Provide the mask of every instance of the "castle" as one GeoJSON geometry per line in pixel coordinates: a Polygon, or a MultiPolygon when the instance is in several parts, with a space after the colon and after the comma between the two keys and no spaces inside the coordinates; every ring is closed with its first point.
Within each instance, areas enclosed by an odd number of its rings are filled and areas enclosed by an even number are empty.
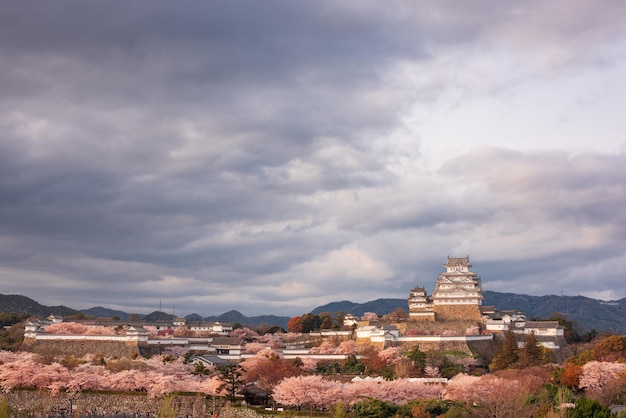
{"type": "Polygon", "coordinates": [[[430,297],[423,287],[416,287],[410,291],[410,295],[408,299],[409,315],[409,320],[420,321],[481,320],[482,314],[481,307],[483,298],[481,280],[476,274],[470,271],[471,264],[468,256],[460,258],[452,258],[448,256],[445,265],[446,271],[438,276],[436,282],[436,287],[430,297]]]}

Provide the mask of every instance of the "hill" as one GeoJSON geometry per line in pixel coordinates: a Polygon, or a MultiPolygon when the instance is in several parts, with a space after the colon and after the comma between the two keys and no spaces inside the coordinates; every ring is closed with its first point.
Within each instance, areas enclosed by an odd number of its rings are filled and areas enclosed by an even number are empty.
{"type": "Polygon", "coordinates": [[[106,308],[98,306],[99,307],[95,307],[88,309],[86,309],[79,311],[84,314],[91,316],[95,318],[108,318],[117,317],[123,320],[128,320],[129,314],[123,311],[106,308]]]}
{"type": "Polygon", "coordinates": [[[62,316],[68,316],[77,314],[80,312],[65,306],[48,306],[42,305],[35,301],[27,297],[20,295],[6,295],[0,294],[0,312],[10,313],[8,312],[24,313],[33,316],[46,317],[51,315],[62,316]]]}
{"type": "Polygon", "coordinates": [[[354,315],[361,316],[366,312],[373,312],[379,315],[387,314],[399,308],[407,311],[407,299],[380,298],[375,300],[363,303],[355,303],[348,301],[334,302],[315,308],[310,312],[314,314],[319,314],[324,312],[328,312],[332,313],[339,312],[349,313],[354,315]]]}
{"type": "MultiPolygon", "coordinates": [[[[247,317],[234,309],[218,316],[210,316],[203,319],[207,321],[215,321],[232,323],[238,323],[244,326],[256,327],[260,325],[268,325],[272,326],[277,325],[287,330],[287,324],[291,317],[271,315],[266,315],[247,317]]],[[[187,320],[193,319],[197,320],[198,314],[193,314],[186,317],[187,320]]]]}

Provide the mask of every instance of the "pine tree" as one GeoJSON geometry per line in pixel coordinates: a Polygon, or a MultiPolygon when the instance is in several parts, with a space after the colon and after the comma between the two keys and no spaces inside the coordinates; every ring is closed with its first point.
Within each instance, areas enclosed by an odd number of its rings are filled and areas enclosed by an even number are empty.
{"type": "Polygon", "coordinates": [[[519,358],[517,362],[518,367],[523,368],[542,364],[544,361],[544,355],[542,347],[539,344],[535,336],[532,332],[526,336],[524,340],[524,345],[520,351],[519,349],[519,358]]]}
{"type": "Polygon", "coordinates": [[[510,328],[505,334],[504,340],[498,346],[496,354],[489,367],[492,371],[510,368],[519,360],[519,349],[517,345],[516,336],[510,328]]]}
{"type": "Polygon", "coordinates": [[[217,391],[226,391],[228,399],[231,401],[235,400],[238,389],[245,384],[245,382],[241,368],[236,364],[230,364],[225,366],[219,367],[217,371],[219,380],[222,382],[217,391]]]}

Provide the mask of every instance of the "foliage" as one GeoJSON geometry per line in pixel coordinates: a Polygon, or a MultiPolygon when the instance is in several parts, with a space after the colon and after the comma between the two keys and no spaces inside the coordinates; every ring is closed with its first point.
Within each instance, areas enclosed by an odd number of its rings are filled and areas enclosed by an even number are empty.
{"type": "Polygon", "coordinates": [[[287,328],[289,332],[296,333],[302,333],[303,331],[302,317],[300,316],[294,316],[288,321],[287,328]]]}
{"type": "Polygon", "coordinates": [[[194,369],[192,373],[192,374],[197,375],[207,375],[211,373],[211,370],[207,367],[206,367],[204,363],[200,361],[199,361],[194,364],[194,369]]]}
{"type": "Polygon", "coordinates": [[[302,370],[296,365],[294,361],[282,358],[274,351],[270,349],[266,349],[241,363],[244,378],[247,383],[257,383],[263,390],[271,391],[275,385],[285,378],[296,376],[302,374],[302,370]]]}
{"type": "Polygon", "coordinates": [[[519,356],[519,350],[517,346],[516,337],[511,328],[505,333],[504,340],[499,343],[496,353],[489,367],[492,371],[512,368],[518,360],[519,356]]]}
{"type": "Polygon", "coordinates": [[[440,366],[438,371],[441,377],[447,378],[449,379],[455,376],[464,371],[463,365],[450,361],[447,356],[444,356],[443,360],[440,366]]]}
{"type": "Polygon", "coordinates": [[[593,358],[591,350],[587,349],[583,350],[579,353],[572,356],[567,359],[565,363],[567,364],[571,364],[579,366],[581,366],[590,361],[594,359],[593,358]]]}
{"type": "Polygon", "coordinates": [[[45,328],[46,333],[58,335],[116,335],[116,332],[114,328],[100,325],[92,325],[94,326],[73,322],[62,322],[60,323],[56,323],[49,325],[45,328]]]}
{"type": "Polygon", "coordinates": [[[611,335],[603,339],[592,348],[592,355],[595,360],[611,362],[626,360],[626,336],[611,335]]]}
{"type": "Polygon", "coordinates": [[[558,382],[562,385],[569,388],[579,388],[579,383],[580,377],[582,370],[581,366],[573,364],[566,364],[564,367],[562,372],[558,378],[558,382]]]}
{"type": "Polygon", "coordinates": [[[29,316],[23,313],[9,312],[0,312],[0,329],[14,325],[27,320],[28,317],[29,316]]]}
{"type": "Polygon", "coordinates": [[[235,364],[227,364],[229,365],[222,366],[217,369],[218,379],[221,383],[216,390],[219,392],[226,392],[227,397],[230,401],[234,401],[239,388],[245,384],[245,380],[243,377],[243,372],[239,365],[235,364]]]}
{"type": "Polygon", "coordinates": [[[600,403],[594,400],[588,399],[584,397],[580,397],[575,403],[575,407],[570,413],[570,418],[611,418],[611,413],[609,409],[600,405],[600,403]]]}
{"type": "Polygon", "coordinates": [[[354,405],[353,410],[353,414],[354,418],[386,418],[393,417],[397,409],[396,406],[378,399],[367,399],[354,405]]]}
{"type": "Polygon", "coordinates": [[[321,376],[317,375],[311,375],[309,376],[300,376],[290,377],[283,380],[275,387],[272,395],[275,401],[283,405],[299,407],[303,405],[309,405],[311,410],[314,406],[322,407],[331,405],[339,400],[336,396],[340,388],[340,384],[337,382],[326,380],[321,376]]]}
{"type": "Polygon", "coordinates": [[[533,332],[526,335],[524,339],[524,343],[523,347],[519,351],[518,360],[516,363],[516,367],[522,368],[539,365],[544,363],[545,359],[544,354],[542,348],[539,344],[533,332]]]}
{"type": "Polygon", "coordinates": [[[358,359],[355,354],[351,354],[347,356],[342,362],[342,366],[340,371],[344,373],[351,374],[359,374],[365,372],[365,364],[358,359]]]}
{"type": "Polygon", "coordinates": [[[411,359],[415,368],[420,371],[423,371],[426,365],[426,354],[420,350],[418,346],[415,346],[409,351],[405,353],[405,356],[411,359]]]}
{"type": "MultiPolygon", "coordinates": [[[[446,400],[428,399],[430,400],[413,400],[404,405],[399,406],[396,411],[395,417],[409,417],[413,418],[422,417],[426,418],[447,416],[450,411],[454,411],[460,409],[460,404],[446,400]]],[[[466,416],[465,411],[459,411],[464,413],[462,416],[466,416]]]]}
{"type": "Polygon", "coordinates": [[[0,327],[0,350],[4,350],[17,351],[20,347],[23,341],[24,335],[24,322],[20,322],[11,326],[7,329],[0,327]]]}
{"type": "Polygon", "coordinates": [[[183,363],[182,358],[164,364],[160,356],[133,361],[129,359],[110,359],[104,363],[113,365],[108,368],[103,365],[101,356],[93,355],[76,360],[67,355],[58,362],[42,363],[37,362],[38,356],[33,353],[23,352],[13,353],[6,351],[0,351],[0,390],[9,391],[15,388],[28,388],[47,389],[54,393],[64,390],[69,392],[89,390],[136,391],[146,392],[151,396],[159,396],[170,393],[183,391],[215,394],[219,382],[214,378],[192,375],[193,365],[183,363]],[[65,367],[62,363],[70,365],[72,369],[65,367]]]}
{"type": "Polygon", "coordinates": [[[602,362],[592,361],[582,366],[579,384],[579,388],[596,389],[601,389],[619,378],[626,373],[626,364],[622,363],[602,362]]]}

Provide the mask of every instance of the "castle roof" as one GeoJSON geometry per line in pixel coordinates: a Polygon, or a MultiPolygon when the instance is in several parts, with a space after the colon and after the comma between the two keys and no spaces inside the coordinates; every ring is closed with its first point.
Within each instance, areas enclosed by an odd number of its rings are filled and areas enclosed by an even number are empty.
{"type": "Polygon", "coordinates": [[[469,260],[469,256],[459,258],[455,258],[447,256],[447,263],[443,266],[446,267],[462,266],[465,267],[472,267],[472,266],[469,260]]]}

